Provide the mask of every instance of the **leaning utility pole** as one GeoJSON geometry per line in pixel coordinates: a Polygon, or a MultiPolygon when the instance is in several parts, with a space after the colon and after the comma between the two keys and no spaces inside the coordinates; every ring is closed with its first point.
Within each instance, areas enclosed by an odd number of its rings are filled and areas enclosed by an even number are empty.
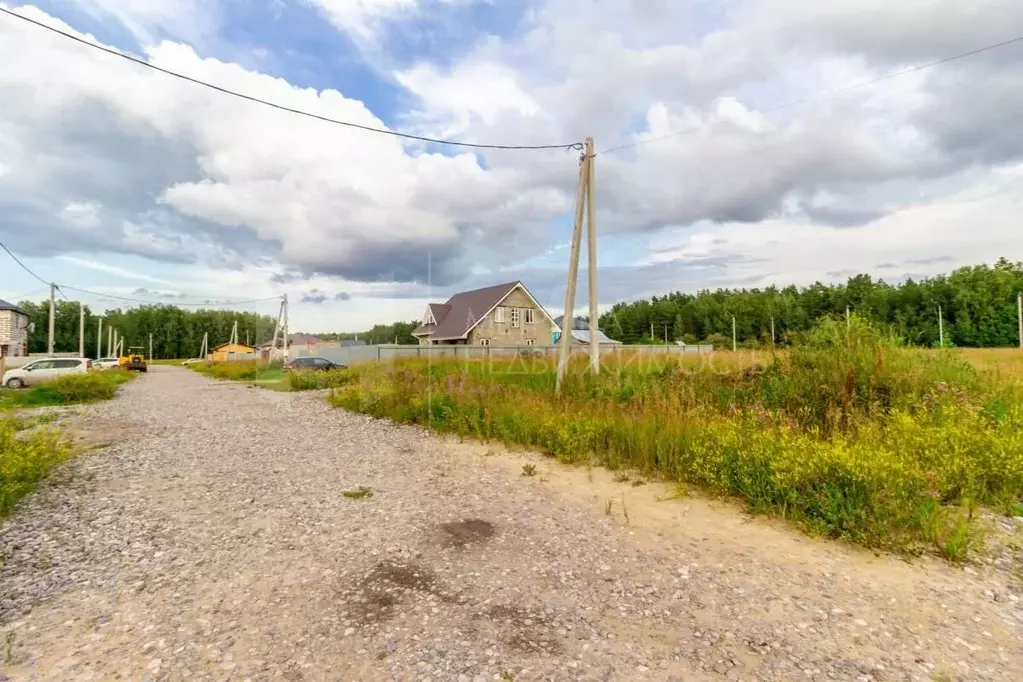
{"type": "Polygon", "coordinates": [[[103,318],[98,316],[97,349],[97,359],[105,357],[103,353],[103,336],[102,332],[103,324],[103,318]]]}
{"type": "Polygon", "coordinates": [[[555,390],[559,392],[569,364],[574,323],[575,298],[577,282],[579,256],[581,245],[584,214],[584,209],[589,203],[589,211],[587,215],[589,245],[590,325],[590,356],[591,368],[595,373],[599,372],[599,346],[596,331],[597,326],[596,311],[597,296],[596,291],[596,261],[595,218],[591,184],[593,179],[592,166],[594,154],[592,138],[587,138],[584,152],[580,159],[579,175],[576,200],[576,208],[571,245],[565,304],[561,334],[559,341],[559,357],[555,390]]]}
{"type": "Polygon", "coordinates": [[[80,301],[80,314],[79,337],[79,357],[84,358],[85,356],[85,319],[84,304],[80,301]]]}
{"type": "Polygon", "coordinates": [[[119,345],[118,330],[114,328],[112,337],[113,341],[113,345],[114,357],[121,357],[118,351],[119,345]]]}
{"type": "Polygon", "coordinates": [[[48,355],[52,356],[54,352],[55,322],[55,301],[56,285],[51,282],[50,287],[49,320],[48,325],[48,355]]]}

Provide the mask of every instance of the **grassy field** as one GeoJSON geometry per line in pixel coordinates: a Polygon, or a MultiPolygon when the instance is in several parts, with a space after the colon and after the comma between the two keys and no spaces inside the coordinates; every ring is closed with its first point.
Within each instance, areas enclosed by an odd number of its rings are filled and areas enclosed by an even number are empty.
{"type": "Polygon", "coordinates": [[[71,451],[70,445],[60,437],[57,431],[45,428],[28,429],[38,423],[10,418],[0,418],[0,518],[6,516],[20,499],[26,495],[50,470],[54,465],[68,457],[71,451]]]}
{"type": "Polygon", "coordinates": [[[977,512],[980,504],[1002,514],[1023,515],[1023,352],[931,351],[910,348],[855,319],[850,329],[843,321],[825,321],[799,346],[782,353],[726,353],[677,359],[628,356],[606,359],[599,378],[585,372],[585,358],[576,358],[561,396],[554,395],[554,366],[546,360],[422,362],[359,366],[349,370],[349,382],[337,388],[332,398],[335,404],[356,411],[482,439],[494,439],[538,449],[565,462],[602,464],[614,470],[624,467],[744,500],[753,511],[781,516],[812,532],[875,547],[912,551],[932,547],[954,561],[964,558],[978,538],[977,512]]]}
{"type": "Polygon", "coordinates": [[[68,375],[45,384],[25,389],[0,389],[0,409],[18,409],[92,402],[113,399],[119,386],[136,376],[126,371],[113,369],[79,375],[68,375]]]}
{"type": "Polygon", "coordinates": [[[281,363],[268,364],[260,361],[239,360],[235,361],[215,363],[198,363],[188,366],[193,370],[214,378],[248,382],[261,387],[279,391],[298,391],[320,389],[341,386],[351,379],[351,374],[346,370],[318,371],[297,371],[284,373],[281,363]]]}

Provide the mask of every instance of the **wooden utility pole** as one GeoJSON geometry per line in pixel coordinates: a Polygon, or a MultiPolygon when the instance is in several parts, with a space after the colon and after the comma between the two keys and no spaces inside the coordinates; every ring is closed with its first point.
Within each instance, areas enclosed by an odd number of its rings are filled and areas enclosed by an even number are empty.
{"type": "Polygon", "coordinates": [[[589,136],[585,142],[585,147],[587,174],[587,217],[588,251],[589,307],[590,314],[589,325],[589,347],[590,369],[593,374],[599,374],[600,369],[599,352],[599,343],[597,279],[597,249],[594,194],[595,170],[594,158],[595,154],[593,138],[589,136]]]}
{"type": "Polygon", "coordinates": [[[284,320],[284,351],[283,358],[285,363],[287,363],[290,357],[290,323],[289,316],[290,314],[287,294],[283,294],[284,320]]]}
{"type": "Polygon", "coordinates": [[[103,318],[98,316],[97,348],[97,359],[105,357],[103,354],[103,332],[102,334],[103,326],[103,318]]]}
{"type": "Polygon", "coordinates": [[[940,305],[938,305],[937,310],[938,317],[939,339],[939,347],[944,347],[943,331],[943,327],[942,310],[940,305]]]}
{"type": "Polygon", "coordinates": [[[734,353],[737,349],[736,332],[736,319],[734,315],[732,318],[732,349],[734,353]]]}
{"type": "Polygon", "coordinates": [[[560,392],[564,376],[567,371],[571,351],[572,335],[574,324],[574,315],[579,256],[583,226],[584,206],[588,193],[587,188],[589,177],[588,166],[590,159],[585,153],[580,161],[579,177],[577,191],[575,217],[570,252],[570,261],[566,289],[566,295],[561,334],[559,341],[559,357],[556,381],[556,391],[560,392]]]}
{"type": "Polygon", "coordinates": [[[84,358],[85,356],[85,319],[84,304],[80,301],[80,314],[79,337],[79,357],[84,358]]]}
{"type": "Polygon", "coordinates": [[[55,301],[56,285],[51,282],[50,287],[49,318],[48,325],[48,342],[47,351],[48,355],[52,356],[54,352],[55,322],[55,301]]]}

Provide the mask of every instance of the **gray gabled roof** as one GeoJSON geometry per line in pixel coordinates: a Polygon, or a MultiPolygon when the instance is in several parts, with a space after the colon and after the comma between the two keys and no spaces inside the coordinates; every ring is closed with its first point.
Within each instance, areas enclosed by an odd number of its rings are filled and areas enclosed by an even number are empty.
{"type": "Polygon", "coordinates": [[[422,325],[413,332],[414,335],[429,336],[434,339],[455,339],[464,337],[469,329],[510,293],[510,291],[521,283],[517,281],[455,294],[444,304],[429,304],[437,325],[422,325]]]}
{"type": "Polygon", "coordinates": [[[18,307],[17,306],[2,299],[0,299],[0,311],[11,311],[19,313],[28,316],[28,313],[18,307]]]}
{"type": "MultiPolygon", "coordinates": [[[[582,343],[588,344],[590,341],[590,333],[588,329],[586,330],[572,329],[572,338],[582,343]]],[[[598,345],[603,344],[621,344],[621,342],[611,339],[604,334],[603,332],[598,330],[597,335],[597,341],[598,345]]]]}

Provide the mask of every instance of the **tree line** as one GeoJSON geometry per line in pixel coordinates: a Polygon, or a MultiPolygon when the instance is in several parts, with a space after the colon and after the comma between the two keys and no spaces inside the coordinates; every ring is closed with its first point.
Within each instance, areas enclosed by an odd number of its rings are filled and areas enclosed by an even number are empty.
{"type": "Polygon", "coordinates": [[[677,292],[641,301],[618,303],[600,317],[599,326],[610,337],[628,344],[673,342],[712,343],[719,348],[731,348],[733,316],[739,345],[753,347],[790,344],[822,317],[846,315],[847,310],[889,330],[914,345],[939,346],[939,305],[945,345],[968,347],[1001,347],[1018,345],[1017,296],[1023,289],[1023,263],[1001,259],[993,265],[966,266],[936,277],[890,284],[866,274],[855,275],[844,283],[828,285],[818,283],[805,287],[703,290],[693,294],[677,292]],[[772,318],[774,325],[774,341],[771,337],[772,318]]]}
{"type": "Polygon", "coordinates": [[[407,344],[418,344],[418,340],[411,334],[419,325],[419,321],[400,321],[389,324],[377,324],[367,331],[351,333],[329,333],[313,334],[318,338],[326,341],[349,340],[360,340],[369,345],[392,343],[407,344]]]}
{"type": "MultiPolygon", "coordinates": [[[[240,341],[254,344],[270,341],[277,320],[272,317],[253,313],[228,310],[186,310],[170,305],[148,305],[135,308],[107,310],[103,317],[103,354],[107,353],[108,328],[113,327],[124,340],[124,348],[139,346],[148,354],[149,335],[152,334],[153,357],[157,359],[196,357],[200,350],[204,334],[208,334],[210,349],[229,340],[234,322],[238,322],[238,337],[240,341]]],[[[55,305],[55,352],[77,352],[79,347],[79,302],[59,301],[55,305]]],[[[48,340],[49,301],[38,303],[23,301],[16,304],[27,313],[34,328],[30,333],[29,353],[46,353],[48,340]]],[[[87,357],[99,357],[97,350],[97,334],[99,330],[99,317],[85,305],[85,348],[87,357]]]]}

